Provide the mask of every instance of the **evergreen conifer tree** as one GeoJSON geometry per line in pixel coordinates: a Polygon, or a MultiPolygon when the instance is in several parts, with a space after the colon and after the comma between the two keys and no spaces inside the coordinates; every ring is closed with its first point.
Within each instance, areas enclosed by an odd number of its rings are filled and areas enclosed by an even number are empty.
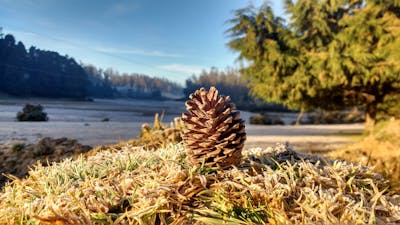
{"type": "Polygon", "coordinates": [[[360,106],[365,110],[368,126],[375,123],[378,106],[386,103],[386,99],[391,99],[400,92],[400,1],[356,0],[298,0],[294,2],[290,0],[285,0],[285,6],[286,12],[290,19],[286,21],[279,17],[275,16],[270,6],[266,3],[258,9],[251,7],[237,10],[233,19],[229,20],[232,26],[228,31],[231,39],[227,46],[240,53],[239,58],[248,62],[248,66],[241,71],[250,81],[250,86],[254,94],[270,102],[282,103],[292,109],[302,109],[306,110],[316,108],[329,109],[342,108],[346,106],[360,106]]]}

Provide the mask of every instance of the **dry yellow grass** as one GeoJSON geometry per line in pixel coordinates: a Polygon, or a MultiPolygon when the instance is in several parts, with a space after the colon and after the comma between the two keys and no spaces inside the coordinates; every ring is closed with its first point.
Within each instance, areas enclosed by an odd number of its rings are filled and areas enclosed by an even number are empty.
{"type": "Polygon", "coordinates": [[[360,163],[360,164],[374,167],[374,170],[382,174],[391,181],[391,184],[395,189],[400,190],[400,120],[390,120],[378,125],[374,132],[359,142],[345,147],[336,151],[331,152],[326,156],[336,159],[343,159],[351,162],[360,163]]]}
{"type": "Polygon", "coordinates": [[[387,191],[389,187],[384,179],[367,167],[339,161],[326,161],[315,156],[302,155],[283,145],[278,145],[274,148],[262,149],[253,149],[244,152],[244,159],[239,167],[221,171],[214,168],[198,167],[189,167],[183,145],[177,144],[151,152],[128,144],[117,151],[111,148],[88,157],[75,160],[68,159],[62,162],[46,167],[39,165],[31,171],[26,179],[16,179],[4,187],[0,193],[0,224],[396,224],[400,223],[400,196],[387,191]]]}
{"type": "Polygon", "coordinates": [[[169,125],[162,123],[163,114],[160,119],[160,115],[156,112],[152,126],[146,123],[142,124],[140,136],[137,138],[126,142],[122,142],[113,146],[114,147],[118,148],[118,146],[123,146],[127,144],[134,146],[142,146],[146,149],[155,149],[159,148],[164,147],[170,143],[175,144],[181,141],[182,139],[180,134],[182,129],[184,125],[182,122],[180,117],[176,117],[173,121],[171,121],[169,125]]]}

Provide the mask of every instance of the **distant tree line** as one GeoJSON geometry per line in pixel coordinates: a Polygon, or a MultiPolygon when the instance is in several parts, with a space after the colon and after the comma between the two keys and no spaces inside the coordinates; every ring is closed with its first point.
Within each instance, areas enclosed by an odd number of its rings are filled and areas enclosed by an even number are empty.
{"type": "Polygon", "coordinates": [[[134,73],[129,74],[125,73],[121,74],[116,70],[109,68],[105,70],[96,67],[92,65],[84,65],[83,68],[88,74],[91,85],[89,87],[90,96],[103,97],[117,97],[140,98],[162,98],[162,93],[168,93],[180,96],[182,95],[182,86],[166,79],[151,77],[147,75],[134,73]]]}
{"type": "Polygon", "coordinates": [[[238,70],[230,68],[228,68],[224,71],[221,71],[215,68],[212,68],[208,71],[204,70],[197,76],[194,75],[190,78],[186,80],[186,86],[183,92],[186,97],[198,89],[202,87],[208,88],[209,90],[210,86],[214,86],[218,89],[219,93],[226,96],[229,95],[234,103],[238,108],[243,110],[258,111],[289,111],[281,105],[277,104],[273,104],[267,103],[253,96],[250,91],[248,87],[248,81],[243,78],[238,70]]]}
{"type": "Polygon", "coordinates": [[[124,73],[121,74],[111,69],[107,69],[105,72],[109,78],[113,86],[114,86],[119,90],[121,95],[125,94],[129,97],[140,96],[146,96],[150,95],[156,97],[160,96],[161,92],[165,92],[177,95],[182,95],[182,86],[176,83],[163,78],[150,77],[146,75],[135,73],[128,74],[124,73]],[[121,90],[126,90],[125,92],[121,90]]]}
{"type": "Polygon", "coordinates": [[[105,74],[103,70],[92,65],[83,65],[84,70],[85,70],[88,75],[90,83],[88,87],[88,95],[92,97],[109,98],[111,98],[117,95],[117,91],[113,86],[109,78],[109,75],[105,74]]]}
{"type": "Polygon", "coordinates": [[[162,98],[162,93],[169,93],[177,95],[182,95],[182,87],[178,84],[165,79],[158,78],[154,78],[141,74],[119,74],[119,72],[112,69],[103,70],[92,65],[85,65],[77,63],[73,58],[66,56],[61,56],[58,52],[40,50],[34,47],[30,47],[28,52],[22,42],[17,42],[12,34],[3,35],[0,27],[0,92],[6,93],[11,95],[27,97],[27,96],[72,98],[81,99],[88,97],[98,97],[103,98],[120,97],[143,98],[162,98]]]}
{"type": "Polygon", "coordinates": [[[78,63],[72,58],[60,55],[56,52],[42,50],[31,47],[27,50],[22,42],[16,43],[15,39],[12,35],[8,34],[4,36],[1,33],[0,40],[0,91],[17,96],[32,96],[55,97],[81,98],[87,96],[87,87],[89,83],[88,75],[78,63]]]}

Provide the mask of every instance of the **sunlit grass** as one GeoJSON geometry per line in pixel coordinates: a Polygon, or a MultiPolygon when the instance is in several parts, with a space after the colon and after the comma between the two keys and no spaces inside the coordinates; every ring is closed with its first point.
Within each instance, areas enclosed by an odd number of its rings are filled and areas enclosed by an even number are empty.
{"type": "Polygon", "coordinates": [[[336,151],[331,152],[327,155],[332,158],[342,159],[368,166],[372,166],[376,172],[378,172],[382,174],[391,181],[392,187],[400,191],[400,120],[392,120],[390,121],[385,121],[377,125],[373,133],[364,137],[361,141],[344,147],[336,151]]]}
{"type": "Polygon", "coordinates": [[[222,171],[215,168],[193,167],[188,164],[184,147],[178,144],[152,151],[129,145],[123,146],[120,151],[106,150],[86,158],[81,157],[76,160],[68,160],[45,167],[38,165],[29,173],[29,177],[23,180],[16,178],[12,183],[8,183],[0,193],[0,224],[186,224],[357,224],[372,223],[382,224],[400,222],[400,197],[389,193],[390,186],[381,176],[372,172],[370,168],[338,161],[334,162],[323,160],[315,156],[301,155],[281,145],[275,148],[261,149],[254,149],[244,152],[244,159],[240,167],[222,171]]]}

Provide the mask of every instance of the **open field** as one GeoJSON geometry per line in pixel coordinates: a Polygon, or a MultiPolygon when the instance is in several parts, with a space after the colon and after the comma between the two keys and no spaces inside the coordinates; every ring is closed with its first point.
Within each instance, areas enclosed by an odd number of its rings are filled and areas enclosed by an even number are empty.
{"type": "MultiPolygon", "coordinates": [[[[97,99],[93,102],[66,101],[43,99],[0,99],[0,143],[11,142],[28,142],[32,143],[43,137],[66,137],[76,139],[81,143],[93,146],[101,145],[114,144],[124,140],[128,140],[138,136],[142,123],[152,123],[155,113],[165,113],[163,122],[168,123],[175,117],[180,116],[184,109],[184,103],[175,101],[112,100],[97,99]],[[15,114],[21,110],[25,103],[42,104],[49,117],[49,122],[15,122],[15,114]],[[109,118],[109,122],[102,122],[104,118],[109,118]]],[[[246,124],[247,135],[246,148],[255,147],[264,147],[273,145],[277,142],[289,142],[295,149],[313,152],[330,150],[342,145],[356,141],[363,128],[363,124],[338,125],[266,126],[246,124]]],[[[282,115],[285,122],[289,123],[295,119],[296,115],[287,113],[282,115]]],[[[252,113],[243,111],[241,115],[247,122],[252,113]]]]}

